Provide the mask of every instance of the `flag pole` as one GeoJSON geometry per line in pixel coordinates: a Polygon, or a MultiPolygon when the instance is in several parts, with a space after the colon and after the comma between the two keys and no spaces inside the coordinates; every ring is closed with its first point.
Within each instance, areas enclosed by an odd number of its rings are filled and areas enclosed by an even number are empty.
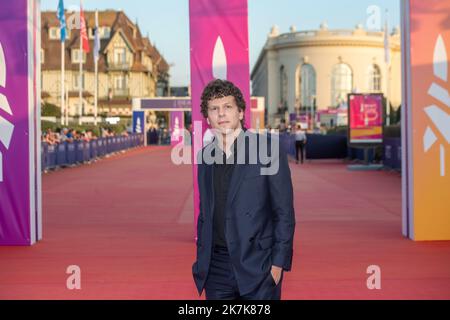
{"type": "Polygon", "coordinates": [[[82,113],[82,94],[83,80],[82,76],[83,68],[82,64],[83,58],[82,37],[82,24],[83,22],[81,18],[82,10],[82,1],[80,0],[80,17],[79,22],[80,20],[79,36],[80,40],[79,47],[79,75],[78,79],[79,83],[79,94],[78,115],[79,115],[78,124],[81,125],[82,123],[82,119],[81,121],[82,113]]]}
{"type": "Polygon", "coordinates": [[[98,109],[97,103],[98,105],[97,99],[98,101],[98,63],[96,59],[95,64],[95,91],[94,110],[94,124],[96,127],[97,123],[98,109]]]}
{"type": "MultiPolygon", "coordinates": [[[[94,98],[94,125],[97,126],[97,121],[98,109],[97,103],[98,105],[97,99],[98,101],[98,54],[94,54],[94,61],[95,75],[95,79],[94,98]]],[[[95,15],[95,19],[96,35],[94,36],[98,37],[98,10],[96,10],[95,15]]],[[[98,41],[97,38],[96,41],[98,41]]]]}
{"type": "Polygon", "coordinates": [[[61,125],[64,125],[64,116],[66,107],[65,106],[65,43],[63,40],[61,43],[61,125]]]}
{"type": "Polygon", "coordinates": [[[65,105],[65,50],[66,28],[64,8],[64,4],[63,0],[59,0],[57,11],[56,15],[59,21],[60,25],[60,31],[61,53],[61,109],[61,120],[60,118],[61,125],[64,125],[64,118],[66,106],[65,105]]]}
{"type": "Polygon", "coordinates": [[[386,13],[385,34],[385,51],[386,73],[386,126],[390,126],[390,74],[389,70],[391,57],[390,56],[390,47],[388,23],[388,12],[386,9],[386,13]]]}
{"type": "Polygon", "coordinates": [[[68,88],[66,88],[65,95],[66,96],[67,106],[65,112],[66,126],[70,125],[69,124],[69,102],[68,104],[69,99],[68,92],[68,88]]]}
{"type": "Polygon", "coordinates": [[[387,80],[386,78],[387,83],[386,96],[386,125],[389,126],[390,126],[390,100],[389,102],[390,96],[390,80],[389,67],[389,63],[386,63],[386,72],[387,80]]]}

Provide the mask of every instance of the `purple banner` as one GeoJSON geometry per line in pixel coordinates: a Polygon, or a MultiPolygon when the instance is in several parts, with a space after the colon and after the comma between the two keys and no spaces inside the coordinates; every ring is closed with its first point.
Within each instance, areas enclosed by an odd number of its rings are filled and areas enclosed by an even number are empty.
{"type": "Polygon", "coordinates": [[[40,173],[37,169],[40,165],[40,150],[36,142],[39,128],[36,127],[37,120],[38,100],[36,93],[37,89],[37,76],[35,66],[40,43],[37,27],[39,19],[39,1],[23,0],[1,1],[0,6],[0,245],[30,245],[40,238],[40,205],[38,189],[40,185],[40,173]]]}
{"type": "Polygon", "coordinates": [[[191,110],[191,100],[189,99],[141,99],[141,109],[160,109],[158,110],[164,109],[168,110],[187,109],[191,110]]]}

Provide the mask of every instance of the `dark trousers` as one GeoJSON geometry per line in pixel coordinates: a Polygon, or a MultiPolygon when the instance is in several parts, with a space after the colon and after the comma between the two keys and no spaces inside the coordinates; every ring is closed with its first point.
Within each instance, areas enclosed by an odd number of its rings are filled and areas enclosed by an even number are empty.
{"type": "Polygon", "coordinates": [[[299,160],[299,152],[300,150],[301,162],[302,163],[303,163],[304,157],[304,149],[305,143],[302,141],[296,141],[296,157],[297,163],[299,160]]]}
{"type": "Polygon", "coordinates": [[[283,272],[279,284],[276,284],[270,272],[268,274],[255,290],[247,294],[243,295],[240,294],[235,276],[228,252],[225,247],[215,247],[212,254],[209,272],[205,285],[205,295],[207,300],[281,300],[281,288],[283,277],[283,272]]]}

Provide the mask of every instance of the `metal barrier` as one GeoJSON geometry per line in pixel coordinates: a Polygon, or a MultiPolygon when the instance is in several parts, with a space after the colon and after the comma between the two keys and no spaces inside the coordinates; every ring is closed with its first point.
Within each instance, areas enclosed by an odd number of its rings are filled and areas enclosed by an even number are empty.
{"type": "MultiPolygon", "coordinates": [[[[305,150],[306,159],[341,159],[343,158],[365,160],[364,150],[361,148],[351,147],[347,145],[347,137],[343,135],[329,135],[307,134],[307,142],[305,150]]],[[[384,166],[392,169],[401,170],[401,157],[402,153],[401,148],[401,138],[383,138],[383,153],[381,157],[381,146],[370,148],[367,155],[369,162],[382,158],[384,166]]],[[[280,133],[280,142],[288,154],[295,158],[295,135],[287,133],[280,133]]]]}
{"type": "Polygon", "coordinates": [[[401,158],[402,154],[401,143],[401,139],[399,138],[385,138],[383,143],[384,147],[383,158],[383,162],[386,167],[398,170],[401,170],[401,158]]]}
{"type": "MultiPolygon", "coordinates": [[[[307,140],[305,151],[305,159],[341,159],[347,157],[347,136],[335,135],[306,134],[307,140]]],[[[296,150],[295,149],[295,135],[287,133],[280,133],[280,140],[287,153],[293,157],[295,157],[296,150]]]]}
{"type": "Polygon", "coordinates": [[[54,145],[50,145],[44,142],[41,143],[41,152],[42,170],[46,170],[78,164],[85,163],[98,158],[103,157],[108,154],[144,145],[144,139],[142,134],[133,134],[126,137],[115,137],[101,138],[87,142],[85,141],[75,141],[71,143],[65,142],[54,145]]]}

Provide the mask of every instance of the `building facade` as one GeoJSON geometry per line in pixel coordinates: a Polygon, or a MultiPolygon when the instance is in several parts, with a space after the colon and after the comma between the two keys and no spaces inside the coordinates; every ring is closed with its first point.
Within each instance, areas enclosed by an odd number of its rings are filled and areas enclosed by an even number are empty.
{"type": "Polygon", "coordinates": [[[390,57],[390,64],[385,63],[384,31],[367,31],[359,24],[354,30],[329,30],[327,25],[323,23],[319,30],[307,31],[297,31],[292,26],[289,33],[280,34],[277,26],[273,27],[251,73],[252,87],[252,96],[265,96],[267,121],[270,125],[275,125],[288,114],[306,112],[313,107],[316,111],[335,108],[346,104],[347,93],[382,93],[389,98],[390,104],[397,109],[401,104],[401,64],[400,33],[398,27],[389,35],[390,57]]]}
{"type": "MultiPolygon", "coordinates": [[[[169,86],[169,65],[147,37],[142,36],[138,25],[130,20],[123,11],[106,10],[98,13],[100,41],[100,48],[98,66],[98,115],[104,115],[127,116],[131,115],[131,102],[133,97],[153,97],[159,95],[167,95],[169,86]]],[[[64,53],[65,57],[65,75],[66,103],[70,116],[78,115],[79,97],[79,88],[82,87],[82,101],[83,115],[93,115],[94,110],[94,97],[95,75],[93,54],[94,42],[95,12],[91,11],[84,11],[90,47],[90,52],[80,54],[80,34],[79,29],[68,30],[64,53]],[[83,62],[83,73],[81,78],[79,72],[79,63],[81,58],[83,62]]],[[[41,50],[42,84],[42,101],[61,106],[61,48],[59,22],[54,12],[42,12],[41,21],[41,30],[42,46],[41,50]]],[[[68,27],[72,22],[70,13],[65,13],[68,27]]]]}

